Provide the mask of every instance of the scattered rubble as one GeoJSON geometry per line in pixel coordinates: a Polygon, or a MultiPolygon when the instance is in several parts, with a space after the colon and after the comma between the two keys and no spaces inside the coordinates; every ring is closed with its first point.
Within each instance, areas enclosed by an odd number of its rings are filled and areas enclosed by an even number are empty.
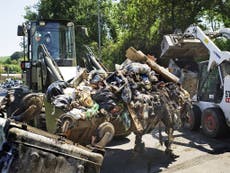
{"type": "Polygon", "coordinates": [[[169,136],[166,146],[167,152],[171,152],[170,146],[173,137],[172,134],[174,129],[181,126],[187,114],[191,107],[189,94],[178,83],[179,79],[164,68],[160,66],[154,61],[152,57],[148,57],[133,48],[129,48],[126,55],[128,59],[122,65],[116,65],[116,71],[109,75],[96,71],[92,71],[89,75],[82,78],[81,82],[74,88],[61,81],[51,84],[47,91],[47,100],[56,108],[63,110],[63,113],[58,118],[55,132],[61,134],[74,141],[84,144],[95,144],[95,138],[100,141],[97,136],[98,127],[101,123],[106,121],[111,123],[109,127],[110,135],[104,143],[103,147],[111,140],[113,135],[117,136],[117,129],[122,127],[124,131],[129,132],[134,131],[139,136],[137,140],[136,145],[140,144],[142,134],[147,133],[154,129],[160,121],[165,125],[166,131],[169,136]],[[89,132],[90,124],[86,125],[88,121],[93,122],[94,128],[89,132]],[[114,125],[115,132],[112,130],[114,125]],[[84,129],[80,130],[83,125],[84,129]],[[118,123],[114,123],[115,119],[118,123]],[[78,133],[82,130],[82,134],[78,133]]]}
{"type": "Polygon", "coordinates": [[[82,146],[78,144],[74,144],[73,142],[55,135],[46,132],[36,128],[31,127],[25,124],[8,119],[0,118],[0,122],[1,136],[0,141],[1,145],[0,156],[0,168],[1,172],[14,173],[30,173],[28,172],[39,173],[43,172],[46,173],[53,172],[60,173],[64,172],[73,173],[85,173],[83,172],[92,173],[100,173],[100,168],[103,162],[103,155],[99,153],[94,152],[90,149],[82,146]]]}
{"type": "Polygon", "coordinates": [[[18,87],[21,85],[22,85],[22,81],[20,80],[9,78],[8,77],[5,81],[0,84],[0,88],[1,87],[5,89],[8,89],[18,87]]]}
{"type": "MultiPolygon", "coordinates": [[[[124,136],[134,132],[136,137],[134,150],[139,152],[144,150],[144,144],[142,141],[142,135],[150,132],[159,125],[164,125],[165,131],[168,135],[167,141],[163,141],[161,135],[159,137],[161,144],[165,143],[166,149],[166,153],[172,157],[176,157],[172,152],[171,146],[173,139],[173,133],[174,129],[181,127],[188,114],[191,109],[190,96],[181,86],[178,82],[179,78],[172,74],[166,69],[160,66],[155,62],[153,57],[144,55],[141,51],[137,51],[133,48],[128,48],[126,55],[127,59],[120,65],[116,65],[116,70],[112,73],[106,73],[99,71],[92,71],[88,73],[83,69],[80,70],[78,75],[71,82],[57,81],[51,84],[48,88],[44,98],[39,94],[28,93],[24,97],[23,91],[11,93],[9,92],[7,96],[2,103],[7,105],[4,111],[11,110],[11,113],[7,113],[8,118],[23,122],[30,123],[32,119],[37,117],[38,111],[42,111],[41,103],[44,102],[45,108],[45,112],[46,130],[51,133],[45,133],[47,138],[51,137],[46,135],[53,133],[61,138],[65,137],[74,143],[82,145],[88,148],[90,154],[98,154],[103,158],[104,148],[115,136],[124,136]],[[9,109],[9,105],[15,102],[16,95],[23,98],[21,102],[17,101],[19,108],[9,109]]],[[[40,137],[44,135],[41,130],[37,133],[28,136],[40,135],[40,137]]],[[[23,125],[19,128],[29,128],[23,125]]],[[[47,156],[51,157],[48,150],[47,156]]],[[[23,130],[22,136],[26,135],[23,130]]],[[[35,127],[37,122],[33,121],[35,127]]],[[[50,139],[47,139],[43,142],[45,143],[50,139]]],[[[22,132],[12,132],[16,134],[22,132]]],[[[20,145],[24,141],[19,141],[20,145]]],[[[82,160],[81,155],[78,160],[82,160]]],[[[23,157],[28,154],[24,153],[23,157]]],[[[68,165],[67,161],[64,166],[68,165]]],[[[32,129],[32,133],[36,132],[32,129]]],[[[72,168],[75,170],[79,168],[72,168]]]]}

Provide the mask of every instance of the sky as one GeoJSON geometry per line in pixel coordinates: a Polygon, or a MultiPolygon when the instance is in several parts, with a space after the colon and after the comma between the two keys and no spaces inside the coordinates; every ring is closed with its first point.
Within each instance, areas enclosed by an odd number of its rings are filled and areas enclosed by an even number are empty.
{"type": "Polygon", "coordinates": [[[25,21],[23,17],[25,14],[25,7],[28,6],[32,6],[38,2],[40,0],[0,0],[0,22],[1,20],[0,27],[0,57],[3,56],[8,56],[12,55],[15,51],[22,51],[22,49],[19,45],[22,40],[22,37],[17,36],[17,26],[21,24],[25,21]]]}

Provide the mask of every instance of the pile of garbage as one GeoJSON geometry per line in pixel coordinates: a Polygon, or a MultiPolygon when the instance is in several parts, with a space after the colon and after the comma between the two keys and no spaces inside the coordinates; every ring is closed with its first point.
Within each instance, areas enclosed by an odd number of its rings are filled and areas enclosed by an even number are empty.
{"type": "Polygon", "coordinates": [[[5,81],[0,84],[0,87],[6,89],[8,89],[18,87],[22,84],[22,81],[20,80],[9,78],[8,77],[5,81]]]}
{"type": "MultiPolygon", "coordinates": [[[[75,120],[86,120],[94,118],[103,118],[108,121],[112,119],[120,119],[121,125],[125,125],[125,130],[131,130],[131,123],[134,122],[134,131],[142,131],[146,129],[151,130],[156,125],[152,123],[150,128],[147,120],[152,119],[155,121],[159,120],[164,117],[166,113],[173,115],[172,119],[178,119],[174,121],[176,126],[178,126],[182,124],[180,116],[185,112],[185,104],[190,102],[189,95],[178,83],[179,79],[175,76],[168,72],[168,70],[158,65],[151,56],[148,57],[141,52],[136,51],[133,47],[127,50],[126,59],[121,65],[116,65],[116,69],[113,73],[109,74],[98,71],[92,71],[87,75],[84,70],[71,85],[61,81],[57,81],[50,85],[46,93],[47,101],[64,111],[66,116],[71,117],[75,120]]],[[[64,125],[60,122],[64,119],[60,117],[57,124],[57,131],[63,130],[63,126],[61,129],[59,124],[64,125]]],[[[73,128],[74,124],[68,126],[69,129],[73,128]]]]}
{"type": "Polygon", "coordinates": [[[179,79],[180,77],[180,82],[185,90],[189,92],[191,97],[192,98],[196,93],[198,81],[198,64],[193,60],[187,60],[181,59],[183,60],[177,59],[171,59],[170,58],[168,67],[170,71],[170,72],[177,76],[179,79]]]}

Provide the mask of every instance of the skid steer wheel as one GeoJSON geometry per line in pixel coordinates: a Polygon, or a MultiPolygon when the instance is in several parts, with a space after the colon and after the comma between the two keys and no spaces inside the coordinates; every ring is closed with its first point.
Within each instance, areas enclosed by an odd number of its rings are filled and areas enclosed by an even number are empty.
{"type": "Polygon", "coordinates": [[[96,143],[93,145],[100,148],[104,148],[113,138],[115,133],[114,125],[109,122],[105,122],[101,124],[100,124],[97,129],[96,132],[96,143]]]}
{"type": "Polygon", "coordinates": [[[192,110],[188,115],[185,125],[185,126],[191,130],[198,130],[200,128],[201,122],[201,111],[198,106],[193,105],[192,110]]]}
{"type": "Polygon", "coordinates": [[[227,126],[225,120],[224,115],[220,109],[216,108],[208,108],[203,111],[202,118],[202,130],[206,136],[213,137],[213,138],[222,136],[227,130],[227,126]]]}

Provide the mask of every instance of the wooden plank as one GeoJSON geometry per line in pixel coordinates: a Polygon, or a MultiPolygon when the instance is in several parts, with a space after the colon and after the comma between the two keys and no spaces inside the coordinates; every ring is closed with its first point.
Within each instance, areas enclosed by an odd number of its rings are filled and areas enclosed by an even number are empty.
{"type": "Polygon", "coordinates": [[[135,112],[131,107],[129,104],[127,104],[128,110],[130,114],[136,129],[138,132],[142,132],[144,130],[142,125],[137,116],[135,112]]]}
{"type": "Polygon", "coordinates": [[[147,63],[151,69],[155,71],[159,74],[163,76],[166,80],[177,83],[179,82],[179,78],[173,74],[171,73],[165,68],[156,63],[151,56],[147,56],[142,52],[139,50],[138,52],[135,48],[131,47],[126,51],[126,57],[131,60],[137,62],[147,63]]]}

